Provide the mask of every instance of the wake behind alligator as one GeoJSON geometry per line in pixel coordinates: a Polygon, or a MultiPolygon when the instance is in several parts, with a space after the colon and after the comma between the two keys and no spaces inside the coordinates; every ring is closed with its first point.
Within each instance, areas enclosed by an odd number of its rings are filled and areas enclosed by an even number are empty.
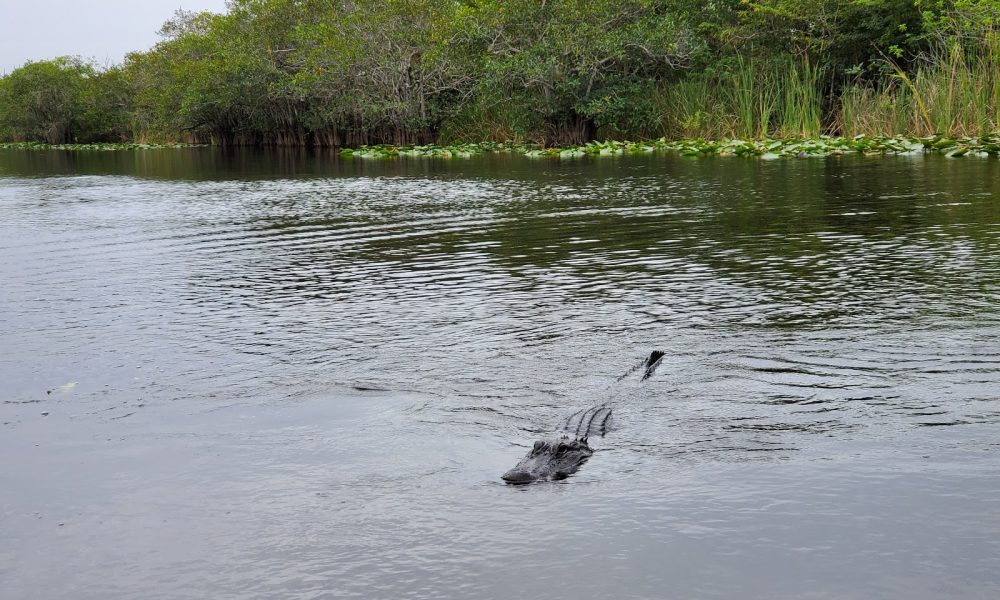
{"type": "MultiPolygon", "coordinates": [[[[576,472],[593,454],[593,450],[589,445],[588,440],[591,435],[605,436],[612,413],[612,408],[605,403],[578,411],[567,418],[563,427],[564,435],[557,439],[536,441],[527,455],[513,468],[502,475],[502,480],[512,484],[522,484],[538,481],[563,479],[576,472]]],[[[640,381],[644,381],[651,376],[663,358],[664,352],[654,350],[647,359],[639,362],[615,381],[620,382],[640,369],[645,368],[640,381]]]]}

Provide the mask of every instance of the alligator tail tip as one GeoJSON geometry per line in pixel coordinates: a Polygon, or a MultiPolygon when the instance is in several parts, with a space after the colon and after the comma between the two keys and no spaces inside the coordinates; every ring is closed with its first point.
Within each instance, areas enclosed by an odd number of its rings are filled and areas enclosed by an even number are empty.
{"type": "Polygon", "coordinates": [[[654,350],[650,355],[646,362],[646,369],[640,381],[644,381],[650,377],[654,373],[660,362],[665,355],[664,351],[654,350]]]}

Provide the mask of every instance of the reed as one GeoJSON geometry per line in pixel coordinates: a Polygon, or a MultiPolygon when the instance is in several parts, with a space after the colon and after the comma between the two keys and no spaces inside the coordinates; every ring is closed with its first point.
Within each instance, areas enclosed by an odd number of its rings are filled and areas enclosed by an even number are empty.
{"type": "Polygon", "coordinates": [[[840,94],[840,112],[832,128],[846,137],[852,137],[860,135],[885,136],[893,136],[904,132],[923,133],[926,128],[918,106],[909,87],[888,83],[876,87],[868,85],[853,84],[845,87],[840,94]]]}
{"type": "Polygon", "coordinates": [[[984,135],[1000,130],[1000,32],[989,36],[973,50],[956,43],[936,50],[923,58],[920,65],[908,76],[890,61],[896,73],[894,81],[876,86],[854,85],[846,87],[840,98],[839,128],[843,135],[930,135],[936,133],[951,136],[967,136],[984,135]]]}
{"type": "Polygon", "coordinates": [[[733,133],[734,137],[753,138],[763,138],[768,136],[771,123],[777,109],[780,96],[780,81],[773,69],[766,68],[742,55],[737,56],[737,68],[734,79],[735,85],[730,88],[730,103],[737,115],[737,130],[733,133]]]}
{"type": "Polygon", "coordinates": [[[488,102],[484,96],[473,100],[442,122],[438,137],[438,143],[447,145],[455,143],[488,141],[522,143],[529,141],[536,141],[538,131],[542,129],[541,119],[529,111],[524,111],[519,104],[512,102],[488,102]]]}
{"type": "Polygon", "coordinates": [[[775,135],[783,137],[815,137],[821,134],[821,70],[806,61],[785,60],[764,62],[740,55],[729,68],[710,76],[694,76],[669,84],[662,89],[662,134],[669,138],[695,138],[712,139],[731,138],[760,139],[775,135]]]}
{"type": "Polygon", "coordinates": [[[806,56],[801,63],[794,61],[789,62],[783,84],[782,102],[779,113],[778,134],[782,137],[791,137],[814,138],[820,135],[822,126],[821,113],[821,69],[811,64],[806,56]]]}
{"type": "Polygon", "coordinates": [[[714,82],[704,77],[692,77],[662,86],[659,97],[661,117],[660,121],[662,134],[670,139],[687,138],[715,138],[725,136],[731,127],[723,121],[726,111],[719,99],[714,82]]]}

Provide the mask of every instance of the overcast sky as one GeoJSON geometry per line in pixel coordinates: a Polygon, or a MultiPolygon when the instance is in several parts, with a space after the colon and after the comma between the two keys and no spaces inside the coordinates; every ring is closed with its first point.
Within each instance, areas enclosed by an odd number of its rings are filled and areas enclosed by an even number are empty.
{"type": "Polygon", "coordinates": [[[9,72],[30,60],[41,60],[63,55],[77,55],[95,59],[102,64],[106,62],[119,63],[129,51],[148,49],[160,40],[156,34],[163,22],[169,19],[179,7],[187,10],[225,12],[225,0],[0,0],[0,74],[9,72]]]}

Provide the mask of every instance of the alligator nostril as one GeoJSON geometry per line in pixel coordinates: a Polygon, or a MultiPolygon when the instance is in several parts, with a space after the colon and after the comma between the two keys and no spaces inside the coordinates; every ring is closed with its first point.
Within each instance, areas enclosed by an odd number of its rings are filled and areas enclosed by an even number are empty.
{"type": "Polygon", "coordinates": [[[533,480],[532,476],[527,472],[522,470],[510,470],[502,475],[501,478],[508,483],[516,484],[519,483],[528,483],[533,480]]]}

